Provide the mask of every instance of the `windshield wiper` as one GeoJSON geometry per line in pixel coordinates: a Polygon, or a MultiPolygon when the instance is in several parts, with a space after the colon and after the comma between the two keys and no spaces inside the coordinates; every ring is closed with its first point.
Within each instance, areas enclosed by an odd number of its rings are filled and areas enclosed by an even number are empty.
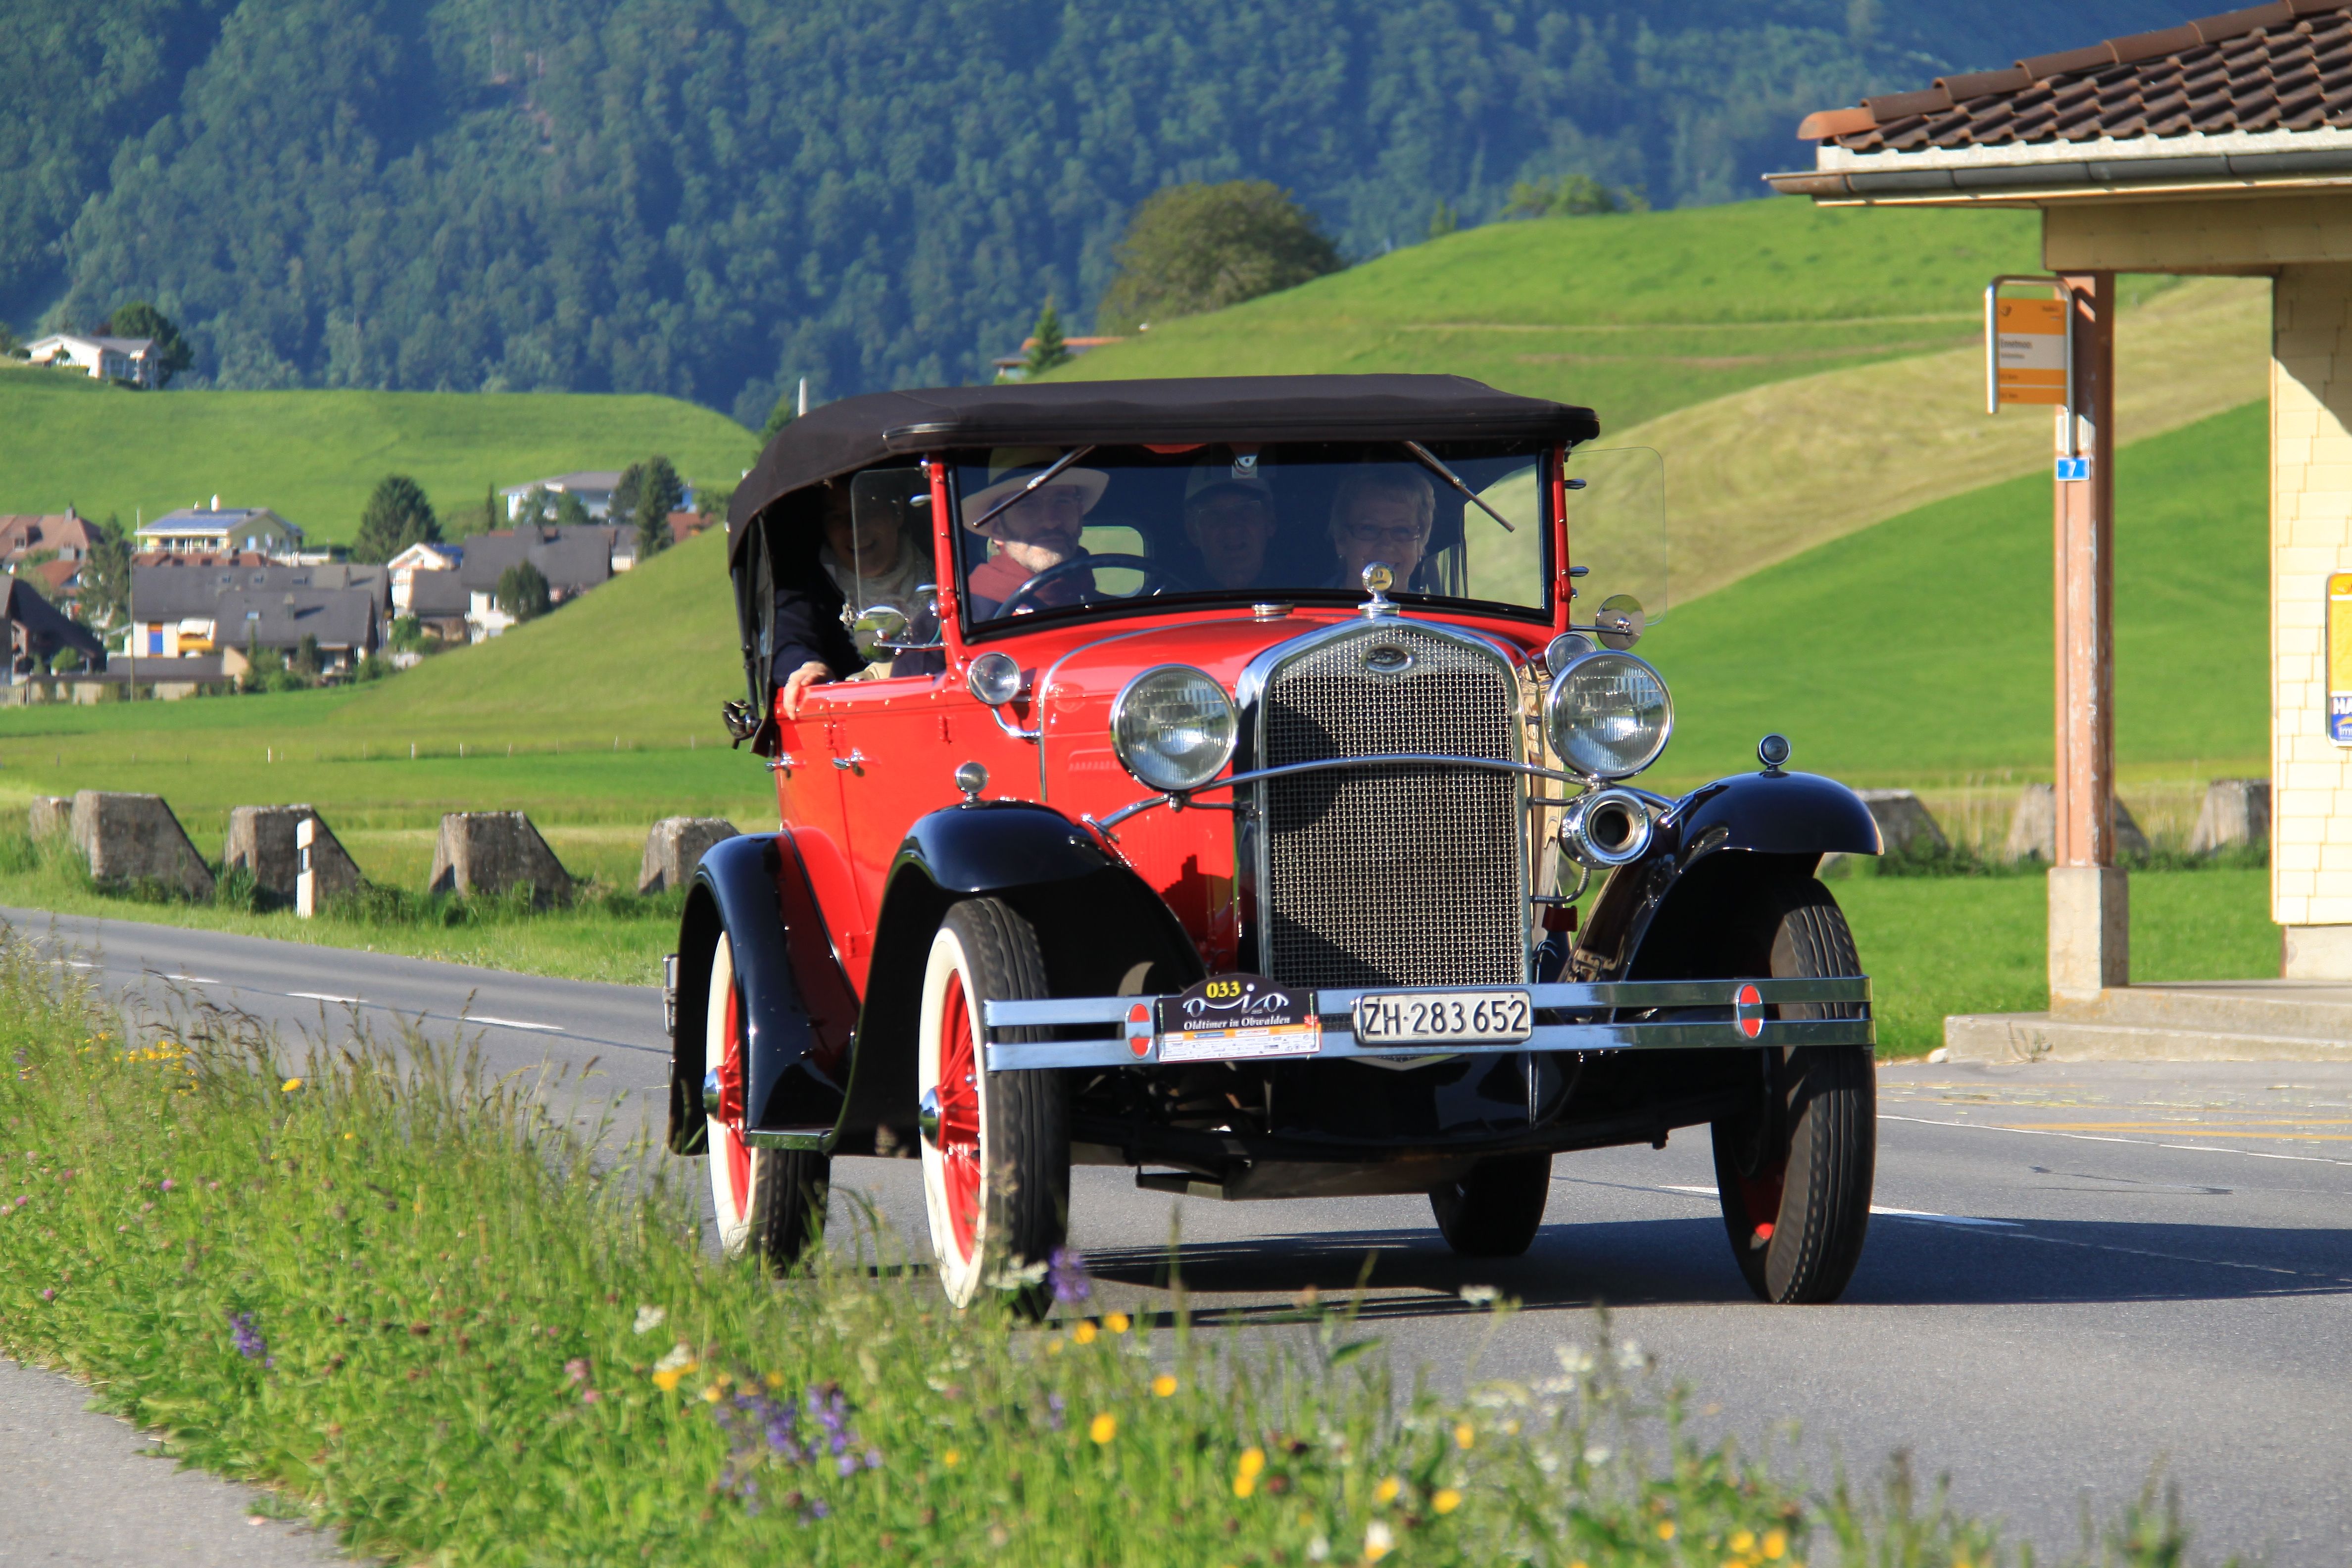
{"type": "Polygon", "coordinates": [[[1508,531],[1516,532],[1516,528],[1470,489],[1461,478],[1418,442],[1407,440],[1402,443],[1422,462],[1444,479],[1466,500],[1478,506],[1508,531]]]}
{"type": "Polygon", "coordinates": [[[976,521],[964,526],[975,532],[982,531],[989,521],[1037,489],[1095,449],[1090,444],[1074,449],[1029,480],[1019,489],[992,507],[976,521]]]}

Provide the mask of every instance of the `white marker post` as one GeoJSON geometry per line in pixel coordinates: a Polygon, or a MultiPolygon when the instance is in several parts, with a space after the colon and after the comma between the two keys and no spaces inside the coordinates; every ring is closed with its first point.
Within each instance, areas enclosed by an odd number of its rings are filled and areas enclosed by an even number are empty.
{"type": "Polygon", "coordinates": [[[316,915],[316,887],[313,864],[316,822],[314,817],[305,816],[296,824],[296,842],[298,852],[298,872],[296,887],[296,911],[299,918],[309,919],[316,915]]]}

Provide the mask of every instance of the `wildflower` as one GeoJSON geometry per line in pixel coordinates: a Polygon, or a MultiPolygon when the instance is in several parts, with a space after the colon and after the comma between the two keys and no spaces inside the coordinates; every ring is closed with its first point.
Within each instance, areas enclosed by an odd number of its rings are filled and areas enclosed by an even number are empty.
{"type": "Polygon", "coordinates": [[[1394,1549],[1394,1536],[1385,1521],[1374,1521],[1368,1526],[1365,1538],[1364,1557],[1367,1562],[1376,1562],[1387,1555],[1394,1549]]]}
{"type": "Polygon", "coordinates": [[[173,1179],[167,1176],[161,1181],[159,1188],[160,1192],[168,1193],[173,1191],[176,1184],[173,1179]]]}
{"type": "Polygon", "coordinates": [[[1761,1542],[1764,1558],[1776,1561],[1783,1556],[1787,1548],[1787,1538],[1784,1532],[1776,1529],[1767,1532],[1761,1542]]]}
{"type": "Polygon", "coordinates": [[[1098,1446],[1106,1446],[1115,1439],[1118,1430],[1118,1420],[1115,1415],[1106,1412],[1095,1415],[1089,1425],[1088,1436],[1098,1446]]]}
{"type": "Polygon", "coordinates": [[[1465,1422],[1457,1424],[1453,1434],[1458,1448],[1465,1450],[1469,1449],[1474,1446],[1475,1439],[1475,1430],[1470,1424],[1465,1422]]]}
{"type": "Polygon", "coordinates": [[[883,1457],[878,1448],[869,1447],[864,1456],[865,1467],[868,1469],[877,1469],[882,1468],[883,1457]]]}
{"type": "Polygon", "coordinates": [[[1637,1373],[1644,1369],[1647,1360],[1645,1354],[1638,1342],[1629,1340],[1619,1345],[1615,1352],[1615,1359],[1619,1368],[1625,1373],[1637,1373]]]}
{"type": "Polygon", "coordinates": [[[1655,1527],[1658,1539],[1663,1542],[1670,1542],[1675,1537],[1676,1526],[1672,1520],[1661,1520],[1655,1527]]]}
{"type": "Polygon", "coordinates": [[[1307,1542],[1306,1548],[1306,1553],[1309,1561],[1319,1563],[1327,1560],[1329,1554],[1330,1547],[1328,1538],[1318,1533],[1307,1542]]]}
{"type": "Polygon", "coordinates": [[[945,1468],[955,1468],[961,1461],[960,1449],[950,1447],[942,1454],[942,1461],[945,1468]]]}
{"type": "Polygon", "coordinates": [[[1123,1335],[1128,1332],[1131,1325],[1131,1321],[1127,1313],[1114,1310],[1104,1319],[1104,1325],[1111,1333],[1123,1335]]]}
{"type": "Polygon", "coordinates": [[[1473,1306],[1491,1305],[1500,1298],[1499,1289],[1491,1285],[1470,1284],[1461,1287],[1458,1293],[1461,1300],[1473,1306]]]}
{"type": "Polygon", "coordinates": [[[299,1077],[293,1077],[286,1079],[281,1086],[281,1092],[290,1093],[299,1090],[303,1086],[303,1079],[299,1077]]]}
{"type": "Polygon", "coordinates": [[[1753,1551],[1756,1543],[1756,1538],[1751,1531],[1743,1529],[1734,1533],[1729,1542],[1732,1552],[1744,1556],[1753,1551]]]}
{"type": "Polygon", "coordinates": [[[591,1365],[585,1358],[572,1358],[563,1364],[567,1382],[575,1384],[587,1383],[591,1365]]]}
{"type": "Polygon", "coordinates": [[[234,1346],[239,1354],[248,1360],[267,1360],[267,1345],[250,1313],[230,1311],[227,1315],[232,1330],[234,1346]]]}
{"type": "Polygon", "coordinates": [[[1265,1463],[1265,1456],[1263,1448],[1252,1447],[1244,1450],[1239,1458],[1233,1485],[1234,1495],[1239,1499],[1247,1499],[1253,1495],[1265,1463]]]}
{"type": "Polygon", "coordinates": [[[1383,1479],[1375,1489],[1375,1500],[1379,1503],[1384,1505],[1393,1501],[1399,1496],[1402,1489],[1402,1482],[1395,1477],[1391,1476],[1383,1479]]]}
{"type": "Polygon", "coordinates": [[[665,1393],[674,1391],[682,1378],[698,1368],[699,1363],[688,1345],[681,1341],[655,1363],[651,1380],[665,1393]]]}
{"type": "Polygon", "coordinates": [[[636,1310],[634,1323],[634,1332],[639,1335],[649,1333],[659,1327],[667,1320],[666,1309],[652,1305],[640,1305],[636,1310]]]}
{"type": "Polygon", "coordinates": [[[1075,1248],[1065,1247],[1055,1248],[1051,1256],[1048,1270],[1054,1299],[1057,1304],[1068,1305],[1087,1300],[1091,1293],[1091,1284],[1086,1273],[1083,1255],[1075,1248]]]}
{"type": "Polygon", "coordinates": [[[1461,1505],[1462,1495],[1459,1490],[1452,1488],[1443,1488],[1433,1494],[1431,1500],[1433,1510],[1440,1515],[1450,1514],[1461,1505]]]}
{"type": "Polygon", "coordinates": [[[1162,1373],[1154,1378],[1150,1386],[1154,1395],[1162,1398],[1172,1397],[1178,1391],[1178,1380],[1171,1374],[1162,1373]]]}
{"type": "Polygon", "coordinates": [[[1091,1344],[1097,1338],[1097,1330],[1092,1320],[1081,1320],[1073,1330],[1072,1337],[1079,1345],[1091,1344]]]}
{"type": "Polygon", "coordinates": [[[1048,1356],[1061,1354],[1065,1347],[1065,1342],[1058,1335],[1048,1341],[1045,1347],[1048,1356]]]}
{"type": "Polygon", "coordinates": [[[45,1301],[54,1301],[58,1292],[52,1288],[45,1288],[39,1293],[40,1299],[45,1301]]]}

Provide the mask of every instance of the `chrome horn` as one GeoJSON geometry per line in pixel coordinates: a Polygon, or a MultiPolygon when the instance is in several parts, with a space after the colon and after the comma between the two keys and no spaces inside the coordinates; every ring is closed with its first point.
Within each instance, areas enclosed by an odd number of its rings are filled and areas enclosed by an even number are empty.
{"type": "Polygon", "coordinates": [[[1639,860],[1646,852],[1653,837],[1653,820],[1646,804],[1630,790],[1602,789],[1580,797],[1568,807],[1559,829],[1559,841],[1570,857],[1583,865],[1598,869],[1610,869],[1639,860]]]}

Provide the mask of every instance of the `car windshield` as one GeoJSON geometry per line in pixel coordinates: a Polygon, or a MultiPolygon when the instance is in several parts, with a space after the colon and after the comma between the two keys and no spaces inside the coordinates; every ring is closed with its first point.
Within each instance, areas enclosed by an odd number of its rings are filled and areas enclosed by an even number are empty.
{"type": "Polygon", "coordinates": [[[1144,601],[1363,599],[1368,568],[1387,566],[1393,598],[1464,600],[1517,615],[1549,615],[1549,539],[1546,448],[1531,444],[1384,442],[999,449],[959,455],[954,468],[964,612],[976,627],[1020,615],[1083,616],[1144,601]]]}

